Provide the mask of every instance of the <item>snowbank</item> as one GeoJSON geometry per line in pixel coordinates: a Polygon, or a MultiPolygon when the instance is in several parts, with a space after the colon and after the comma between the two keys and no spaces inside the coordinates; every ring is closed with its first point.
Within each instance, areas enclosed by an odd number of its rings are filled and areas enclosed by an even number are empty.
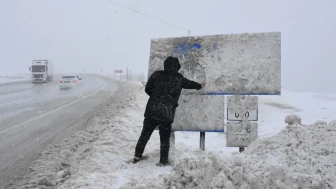
{"type": "Polygon", "coordinates": [[[133,167],[135,173],[144,171],[145,167],[137,167],[135,168],[133,164],[126,163],[133,158],[135,146],[142,128],[144,105],[148,99],[145,95],[139,96],[138,95],[141,83],[134,84],[128,83],[127,85],[128,91],[124,94],[125,100],[116,103],[117,111],[112,109],[105,114],[115,114],[114,118],[99,120],[108,122],[109,125],[94,143],[91,151],[91,155],[86,157],[78,166],[76,173],[62,185],[58,188],[119,188],[126,181],[130,180],[134,175],[127,174],[126,170],[133,167]]]}
{"type": "Polygon", "coordinates": [[[297,115],[289,115],[285,117],[285,123],[289,124],[290,125],[297,124],[301,124],[301,118],[297,115]]]}
{"type": "Polygon", "coordinates": [[[172,172],[158,180],[151,179],[152,176],[148,175],[144,176],[140,181],[130,182],[122,188],[148,188],[152,187],[157,188],[232,188],[336,188],[336,130],[325,125],[289,125],[277,135],[273,137],[257,140],[250,145],[245,152],[241,154],[237,153],[228,158],[223,158],[213,153],[197,151],[184,153],[184,155],[175,161],[172,172]]]}
{"type": "Polygon", "coordinates": [[[329,122],[329,128],[331,129],[335,129],[336,131],[336,120],[332,120],[334,121],[329,122]]]}
{"type": "Polygon", "coordinates": [[[26,81],[30,80],[30,76],[28,75],[17,75],[13,76],[0,76],[0,84],[9,83],[17,82],[22,81],[26,81]]]}

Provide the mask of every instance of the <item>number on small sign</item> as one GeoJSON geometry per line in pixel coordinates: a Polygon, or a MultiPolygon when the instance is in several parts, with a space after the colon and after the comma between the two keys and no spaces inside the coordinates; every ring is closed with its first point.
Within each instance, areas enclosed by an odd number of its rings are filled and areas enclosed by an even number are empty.
{"type": "MultiPolygon", "coordinates": [[[[247,118],[248,118],[250,114],[249,115],[249,111],[248,111],[243,115],[247,118]]],[[[240,114],[239,113],[235,113],[235,117],[238,118],[240,117],[240,114]]]]}
{"type": "Polygon", "coordinates": [[[249,139],[248,137],[237,137],[236,136],[235,141],[240,141],[244,142],[247,141],[248,143],[249,139]]]}

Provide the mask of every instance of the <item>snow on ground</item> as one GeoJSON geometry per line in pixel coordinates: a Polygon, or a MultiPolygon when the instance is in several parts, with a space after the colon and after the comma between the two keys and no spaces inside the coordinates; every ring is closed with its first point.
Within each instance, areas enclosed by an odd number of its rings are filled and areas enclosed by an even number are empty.
{"type": "MultiPolygon", "coordinates": [[[[129,163],[133,157],[135,146],[142,128],[143,114],[148,97],[145,94],[141,84],[128,83],[127,90],[124,94],[124,100],[117,103],[112,103],[93,119],[92,128],[88,128],[89,134],[81,134],[82,140],[74,139],[79,136],[72,136],[76,143],[63,147],[63,151],[53,153],[62,154],[77,153],[76,158],[64,160],[57,155],[58,160],[50,160],[54,165],[59,164],[57,169],[51,170],[58,178],[49,179],[48,174],[40,174],[40,178],[32,182],[34,187],[57,186],[61,188],[171,188],[307,188],[336,188],[336,121],[332,122],[336,117],[334,114],[336,106],[336,95],[300,93],[283,90],[282,96],[259,96],[259,120],[258,139],[254,142],[242,153],[238,153],[238,148],[225,148],[225,133],[206,133],[206,139],[205,151],[199,150],[199,132],[176,132],[175,146],[171,147],[170,156],[171,166],[161,167],[154,166],[159,160],[159,137],[158,130],[154,132],[145,149],[145,154],[148,158],[136,164],[129,163]],[[285,119],[286,115],[295,115],[294,118],[301,118],[302,125],[285,125],[285,119]],[[112,104],[117,108],[111,108],[112,104]]],[[[295,122],[291,118],[287,117],[287,123],[295,122]]]]}
{"type": "Polygon", "coordinates": [[[171,148],[170,155],[171,166],[163,167],[154,166],[159,160],[159,133],[155,130],[144,152],[149,158],[136,164],[126,163],[132,159],[136,143],[141,131],[145,105],[148,99],[143,90],[139,90],[137,85],[128,92],[128,100],[119,104],[119,116],[112,120],[112,126],[106,129],[102,135],[94,142],[91,156],[84,159],[79,165],[77,172],[58,188],[301,188],[336,188],[336,144],[336,124],[331,122],[328,126],[324,124],[335,119],[336,95],[330,95],[292,92],[284,90],[282,96],[259,96],[259,139],[254,142],[242,153],[238,153],[238,148],[225,148],[225,133],[206,133],[206,151],[199,150],[199,132],[177,132],[175,146],[171,148]],[[302,125],[285,125],[285,117],[292,114],[299,116],[302,120],[302,125]],[[317,124],[313,124],[318,120],[320,120],[317,124]]]}
{"type": "Polygon", "coordinates": [[[28,81],[30,79],[30,75],[13,75],[11,76],[0,76],[0,84],[9,83],[17,82],[22,81],[28,81]]]}
{"type": "Polygon", "coordinates": [[[146,175],[139,179],[133,179],[123,187],[126,188],[226,188],[336,188],[335,184],[336,172],[335,173],[336,159],[335,148],[336,125],[289,125],[277,135],[273,137],[260,139],[251,144],[249,148],[242,154],[236,153],[229,158],[223,158],[213,152],[185,151],[182,156],[175,160],[172,170],[168,174],[162,175],[161,179],[155,179],[150,175],[146,175]]]}

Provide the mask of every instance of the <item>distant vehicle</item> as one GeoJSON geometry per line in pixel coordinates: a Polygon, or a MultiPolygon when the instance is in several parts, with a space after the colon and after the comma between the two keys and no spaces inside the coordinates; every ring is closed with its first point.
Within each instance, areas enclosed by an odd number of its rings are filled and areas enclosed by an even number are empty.
{"type": "Polygon", "coordinates": [[[63,89],[74,88],[78,88],[82,86],[82,78],[77,75],[63,75],[61,79],[59,81],[59,86],[61,90],[63,89]]]}
{"type": "Polygon", "coordinates": [[[32,73],[31,80],[32,78],[32,83],[45,83],[49,81],[52,81],[53,77],[53,66],[50,60],[34,60],[32,61],[32,65],[29,69],[32,73]]]}

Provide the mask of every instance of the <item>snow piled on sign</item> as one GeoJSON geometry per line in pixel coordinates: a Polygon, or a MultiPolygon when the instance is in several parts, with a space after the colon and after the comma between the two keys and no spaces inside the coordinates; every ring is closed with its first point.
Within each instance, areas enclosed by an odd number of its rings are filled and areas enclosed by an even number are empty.
{"type": "Polygon", "coordinates": [[[205,92],[223,92],[257,94],[261,93],[276,94],[280,92],[281,88],[281,79],[280,75],[281,67],[281,32],[266,32],[264,33],[249,33],[216,35],[198,36],[152,39],[151,41],[148,76],[150,76],[154,71],[163,69],[163,62],[169,56],[178,57],[181,64],[181,68],[180,72],[187,78],[199,82],[204,82],[206,86],[205,92]]]}
{"type": "Polygon", "coordinates": [[[202,131],[206,131],[223,130],[224,126],[224,106],[223,108],[224,102],[224,96],[193,95],[184,95],[182,94],[179,99],[179,105],[177,109],[175,115],[177,115],[171,129],[180,131],[183,130],[202,131]]]}
{"type": "Polygon", "coordinates": [[[223,125],[222,118],[224,113],[223,104],[224,99],[217,96],[206,96],[200,97],[195,95],[209,93],[254,94],[279,94],[281,90],[281,80],[280,76],[281,66],[281,32],[266,32],[264,33],[250,33],[198,36],[152,39],[151,41],[148,74],[149,76],[156,71],[164,69],[164,61],[169,56],[173,56],[178,58],[181,65],[179,72],[188,79],[201,83],[205,83],[206,87],[201,90],[192,90],[184,89],[178,103],[179,107],[176,112],[177,116],[173,125],[174,130],[204,131],[223,130],[223,125]]]}

